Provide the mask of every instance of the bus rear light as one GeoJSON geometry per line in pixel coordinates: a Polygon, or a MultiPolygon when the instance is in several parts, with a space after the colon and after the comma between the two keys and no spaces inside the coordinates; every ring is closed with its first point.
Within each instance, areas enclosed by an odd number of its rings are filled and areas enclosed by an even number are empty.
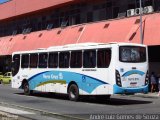
{"type": "Polygon", "coordinates": [[[117,74],[116,73],[117,77],[121,77],[119,76],[121,75],[117,74]]]}
{"type": "Polygon", "coordinates": [[[145,85],[148,85],[149,83],[149,75],[148,71],[147,71],[145,79],[145,85]]]}
{"type": "Polygon", "coordinates": [[[120,81],[119,77],[117,80],[118,81],[120,81]]]}
{"type": "Polygon", "coordinates": [[[121,87],[122,86],[121,81],[120,75],[118,71],[117,69],[115,75],[116,73],[116,84],[121,87]]]}

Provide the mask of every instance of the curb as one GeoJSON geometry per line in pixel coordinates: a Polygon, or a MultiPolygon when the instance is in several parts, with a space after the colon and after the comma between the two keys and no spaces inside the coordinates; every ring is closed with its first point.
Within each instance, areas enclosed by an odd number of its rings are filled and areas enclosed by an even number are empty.
{"type": "Polygon", "coordinates": [[[138,93],[137,94],[133,95],[137,97],[150,98],[160,98],[160,96],[158,96],[158,93],[152,93],[154,94],[150,93],[146,94],[138,93]]]}
{"type": "Polygon", "coordinates": [[[0,111],[0,119],[5,120],[11,120],[9,119],[14,120],[18,120],[18,115],[15,115],[13,114],[0,111]]]}
{"type": "MultiPolygon", "coordinates": [[[[42,114],[43,115],[48,116],[46,115],[50,116],[54,116],[53,117],[67,120],[87,120],[85,118],[75,117],[76,116],[65,115],[57,113],[55,113],[47,111],[36,109],[23,106],[13,104],[9,104],[4,102],[0,102],[1,105],[9,106],[13,106],[18,108],[34,111],[36,111],[42,114]]],[[[2,116],[9,115],[5,117],[13,116],[15,116],[19,117],[17,116],[24,117],[21,115],[16,115],[9,113],[1,111],[0,112],[0,116],[2,112],[3,113],[2,116]]],[[[19,120],[17,119],[12,119],[15,120],[19,120]]]]}

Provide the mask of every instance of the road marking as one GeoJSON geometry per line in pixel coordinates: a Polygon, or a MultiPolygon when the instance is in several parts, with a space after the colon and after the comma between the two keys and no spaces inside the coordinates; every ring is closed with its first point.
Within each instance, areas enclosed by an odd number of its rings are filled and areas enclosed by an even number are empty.
{"type": "Polygon", "coordinates": [[[7,107],[0,106],[0,111],[1,111],[9,113],[18,115],[27,114],[35,114],[35,113],[21,110],[16,109],[7,107]]]}

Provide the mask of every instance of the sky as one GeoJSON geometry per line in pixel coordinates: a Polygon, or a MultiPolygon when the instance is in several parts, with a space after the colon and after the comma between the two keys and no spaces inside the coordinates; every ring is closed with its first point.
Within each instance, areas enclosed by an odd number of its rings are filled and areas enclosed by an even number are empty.
{"type": "Polygon", "coordinates": [[[0,4],[6,2],[10,0],[8,0],[0,0],[0,4]]]}

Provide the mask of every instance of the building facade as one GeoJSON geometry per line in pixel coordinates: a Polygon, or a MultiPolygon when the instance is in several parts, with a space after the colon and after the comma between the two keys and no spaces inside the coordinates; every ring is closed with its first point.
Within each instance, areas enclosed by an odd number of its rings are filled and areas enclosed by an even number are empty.
{"type": "MultiPolygon", "coordinates": [[[[62,45],[67,44],[87,42],[127,42],[140,43],[140,22],[139,15],[140,13],[139,0],[73,0],[35,0],[31,1],[27,0],[7,0],[9,1],[0,5],[0,67],[0,71],[10,71],[11,61],[11,56],[12,52],[16,51],[31,50],[39,48],[46,48],[52,46],[62,45]]],[[[155,55],[155,52],[160,50],[160,23],[159,25],[160,17],[159,11],[160,9],[160,0],[142,0],[143,16],[142,24],[143,30],[143,43],[147,45],[149,49],[150,69],[151,71],[155,70],[155,72],[160,73],[160,55],[155,55]]]]}

